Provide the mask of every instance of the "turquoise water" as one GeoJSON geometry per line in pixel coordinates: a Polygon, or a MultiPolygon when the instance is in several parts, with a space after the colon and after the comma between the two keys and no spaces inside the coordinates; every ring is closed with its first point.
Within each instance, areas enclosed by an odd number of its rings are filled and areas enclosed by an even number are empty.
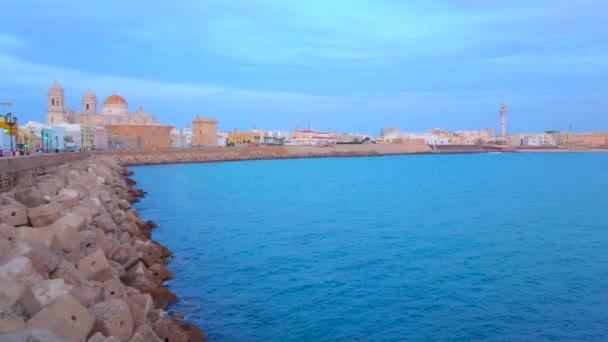
{"type": "Polygon", "coordinates": [[[173,309],[188,313],[187,319],[205,328],[211,341],[278,341],[527,340],[608,340],[608,153],[559,154],[509,154],[441,155],[259,161],[134,167],[136,182],[149,194],[136,206],[143,218],[160,224],[153,237],[176,253],[170,267],[177,276],[168,285],[182,300],[173,309]]]}

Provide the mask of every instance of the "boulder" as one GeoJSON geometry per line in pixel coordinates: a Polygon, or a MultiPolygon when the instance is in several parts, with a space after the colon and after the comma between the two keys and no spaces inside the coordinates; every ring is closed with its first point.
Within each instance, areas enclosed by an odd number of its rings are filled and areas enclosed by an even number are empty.
{"type": "Polygon", "coordinates": [[[42,227],[49,226],[57,220],[62,216],[63,206],[57,203],[51,203],[42,205],[34,208],[28,209],[27,214],[28,220],[31,227],[42,227]]]}
{"type": "Polygon", "coordinates": [[[15,200],[19,202],[29,208],[33,208],[48,203],[43,199],[44,195],[40,191],[34,187],[29,187],[25,189],[17,192],[15,192],[15,200]]]}
{"type": "Polygon", "coordinates": [[[77,206],[74,207],[70,209],[70,213],[71,213],[78,216],[83,218],[85,222],[85,226],[91,224],[96,213],[95,210],[92,209],[85,206],[81,203],[81,205],[77,206]]]}
{"type": "Polygon", "coordinates": [[[126,221],[128,222],[123,222],[119,227],[122,232],[127,232],[133,237],[142,235],[141,234],[141,232],[136,222],[132,221],[126,221]]]}
{"type": "Polygon", "coordinates": [[[148,267],[156,263],[164,263],[163,259],[163,251],[161,247],[157,244],[151,241],[147,241],[144,243],[140,242],[135,244],[135,247],[138,253],[140,258],[148,267]]]}
{"type": "Polygon", "coordinates": [[[68,294],[66,294],[57,298],[52,302],[40,311],[27,322],[28,329],[45,329],[53,333],[57,336],[70,341],[85,341],[93,327],[95,321],[95,317],[92,312],[83,306],[78,301],[68,294]]]}
{"type": "Polygon", "coordinates": [[[111,260],[109,260],[109,262],[112,268],[112,272],[115,278],[120,279],[127,275],[125,268],[122,265],[115,261],[111,260]]]}
{"type": "Polygon", "coordinates": [[[77,266],[78,270],[83,273],[86,278],[90,280],[94,280],[102,282],[113,278],[112,270],[108,260],[101,249],[98,249],[97,251],[85,257],[78,261],[77,266]]]}
{"type": "Polygon", "coordinates": [[[93,331],[102,333],[103,335],[116,337],[120,341],[128,341],[133,332],[134,326],[132,318],[127,304],[123,300],[117,299],[111,299],[113,300],[105,301],[94,305],[90,308],[94,312],[96,320],[93,331]]]}
{"type": "Polygon", "coordinates": [[[1,243],[0,247],[4,247],[0,251],[0,258],[2,257],[2,253],[8,251],[14,247],[16,240],[17,242],[18,234],[19,230],[9,225],[4,223],[0,223],[0,243],[1,243]]]}
{"type": "Polygon", "coordinates": [[[86,280],[83,274],[77,270],[74,263],[63,260],[58,265],[54,271],[50,275],[50,279],[63,279],[67,284],[74,285],[79,285],[83,284],[86,280]]]}
{"type": "Polygon", "coordinates": [[[112,212],[112,216],[117,225],[119,225],[123,223],[128,221],[129,217],[128,216],[124,211],[120,210],[116,210],[112,212]]]}
{"type": "Polygon", "coordinates": [[[131,208],[131,203],[130,205],[129,201],[122,199],[124,200],[120,200],[117,204],[119,209],[127,211],[126,210],[132,209],[131,208]]]}
{"type": "Polygon", "coordinates": [[[143,323],[138,325],[136,329],[129,342],[164,342],[156,334],[152,328],[147,323],[143,323]]]}

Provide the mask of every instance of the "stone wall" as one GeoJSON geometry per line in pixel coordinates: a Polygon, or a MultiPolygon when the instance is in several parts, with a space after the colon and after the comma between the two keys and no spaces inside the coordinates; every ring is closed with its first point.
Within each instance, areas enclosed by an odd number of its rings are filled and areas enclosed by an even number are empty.
{"type": "Polygon", "coordinates": [[[53,154],[35,155],[15,157],[0,157],[0,192],[7,191],[16,184],[18,180],[38,175],[45,174],[49,168],[73,161],[82,160],[90,157],[90,153],[71,153],[53,154]]]}

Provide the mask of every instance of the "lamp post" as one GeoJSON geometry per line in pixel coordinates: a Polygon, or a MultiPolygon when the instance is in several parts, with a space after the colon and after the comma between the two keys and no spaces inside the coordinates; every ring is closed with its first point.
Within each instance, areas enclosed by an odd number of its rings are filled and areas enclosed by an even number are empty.
{"type": "Polygon", "coordinates": [[[5,115],[6,124],[8,124],[9,128],[9,132],[10,147],[12,153],[14,149],[13,140],[13,128],[17,121],[17,117],[14,117],[10,112],[5,115]]]}

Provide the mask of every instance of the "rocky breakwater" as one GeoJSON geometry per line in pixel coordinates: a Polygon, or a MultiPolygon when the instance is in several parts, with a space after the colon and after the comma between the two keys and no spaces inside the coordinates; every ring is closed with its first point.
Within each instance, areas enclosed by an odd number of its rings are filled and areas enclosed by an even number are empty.
{"type": "Polygon", "coordinates": [[[0,194],[0,341],[202,341],[205,337],[200,329],[166,313],[165,309],[178,299],[162,284],[173,275],[164,267],[170,259],[171,251],[151,240],[153,224],[140,219],[130,205],[144,194],[132,188],[134,182],[126,178],[130,173],[111,158],[98,156],[54,167],[42,176],[25,179],[8,191],[0,194]]]}

